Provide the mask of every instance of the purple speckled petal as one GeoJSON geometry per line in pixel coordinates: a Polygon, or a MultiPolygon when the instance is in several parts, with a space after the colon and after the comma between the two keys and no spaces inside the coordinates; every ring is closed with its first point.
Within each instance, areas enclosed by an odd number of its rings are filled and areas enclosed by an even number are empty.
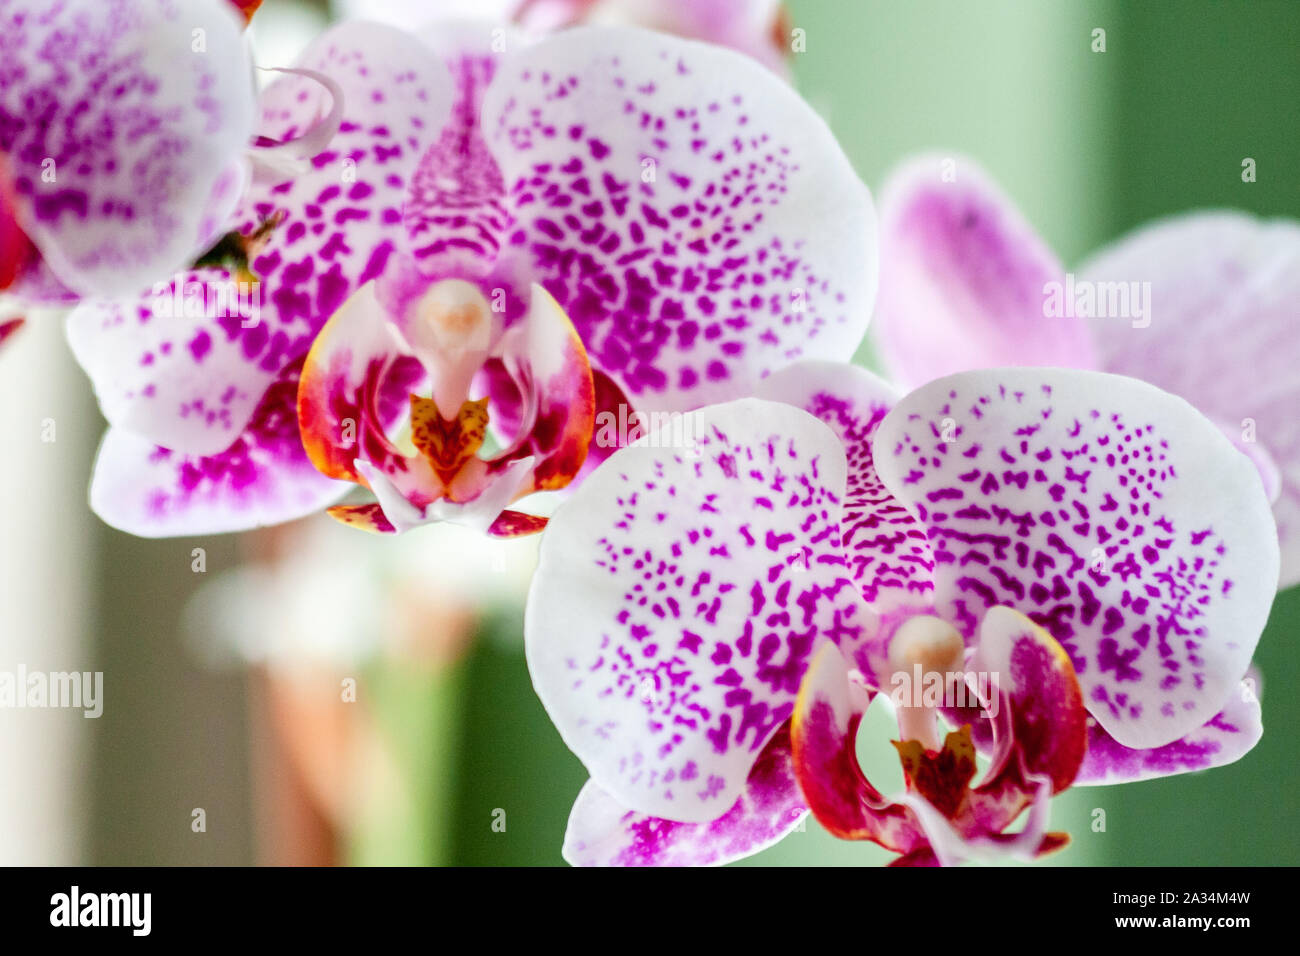
{"type": "Polygon", "coordinates": [[[1075,783],[1079,785],[1105,785],[1136,781],[1206,769],[1235,762],[1251,750],[1260,739],[1263,731],[1260,701],[1260,683],[1257,671],[1252,667],[1238,688],[1234,689],[1218,714],[1205,724],[1180,739],[1154,749],[1132,749],[1119,744],[1095,721],[1089,726],[1087,754],[1075,783]]]}
{"type": "Polygon", "coordinates": [[[911,387],[954,372],[984,367],[1029,365],[1093,368],[1091,337],[1084,319],[1045,315],[1046,283],[1064,281],[1064,270],[1054,254],[1006,196],[972,159],[927,155],[909,161],[889,178],[881,193],[881,281],[872,332],[892,381],[911,387]],[[948,171],[956,180],[944,181],[948,171]]]}
{"type": "Polygon", "coordinates": [[[250,360],[244,349],[244,325],[260,321],[260,293],[243,286],[226,269],[204,269],[179,274],[134,305],[99,299],[83,300],[67,318],[67,336],[76,359],[92,380],[103,414],[112,425],[187,455],[213,455],[225,450],[243,432],[267,388],[280,372],[278,357],[269,366],[250,360]],[[222,325],[230,325],[237,335],[227,334],[222,325]]]}
{"type": "Polygon", "coordinates": [[[613,378],[636,407],[645,412],[680,410],[751,393],[757,377],[800,358],[839,358],[852,353],[864,333],[874,296],[876,272],[874,213],[869,196],[822,120],[779,79],[743,54],[637,30],[579,28],[547,39],[504,59],[484,100],[482,128],[504,177],[516,226],[501,257],[546,286],[570,315],[596,367],[613,378]]]}
{"type": "Polygon", "coordinates": [[[52,0],[43,4],[0,0],[0,154],[7,156],[24,228],[59,281],[84,295],[132,295],[183,266],[209,244],[238,199],[238,158],[246,147],[252,124],[253,94],[241,20],[227,0],[52,0]]]}
{"type": "Polygon", "coordinates": [[[595,470],[553,517],[542,542],[540,564],[531,588],[525,624],[525,645],[535,689],[565,740],[604,791],[629,810],[685,822],[713,821],[737,801],[758,753],[789,716],[814,644],[821,635],[848,647],[859,639],[860,601],[845,574],[838,529],[845,482],[845,458],[837,437],[814,417],[788,405],[747,398],[684,415],[674,430],[663,429],[616,453],[595,470]]]}
{"type": "MultiPolygon", "coordinates": [[[[250,361],[269,368],[303,356],[316,333],[352,293],[383,270],[391,255],[406,246],[402,207],[419,156],[436,137],[450,111],[453,89],[445,68],[424,44],[399,30],[375,24],[352,22],[336,26],[317,39],[300,58],[297,66],[327,75],[342,91],[344,106],[339,130],[326,149],[309,160],[298,174],[275,185],[255,184],[240,209],[241,231],[248,232],[276,213],[285,215],[250,265],[263,285],[262,324],[253,330],[225,330],[240,337],[250,361]]],[[[262,93],[262,135],[281,142],[296,139],[330,112],[334,100],[328,88],[308,76],[283,76],[262,93]]]]}
{"type": "Polygon", "coordinates": [[[1081,279],[1093,282],[1149,283],[1149,312],[1140,319],[1098,318],[1092,324],[1103,369],[1143,379],[1184,397],[1204,413],[1265,450],[1281,471],[1281,495],[1274,507],[1282,549],[1282,587],[1300,583],[1300,415],[1300,341],[1295,334],[1300,318],[1300,224],[1290,220],[1261,220],[1244,213],[1219,211],[1183,215],[1152,224],[1102,250],[1079,269],[1081,279]]]}
{"type": "Polygon", "coordinates": [[[895,388],[866,370],[846,363],[806,360],[774,373],[759,384],[758,397],[787,402],[814,415],[831,427],[844,445],[848,466],[847,494],[843,519],[843,541],[852,576],[873,611],[882,615],[903,607],[928,607],[932,601],[933,557],[925,530],[908,509],[882,486],[872,459],[872,445],[877,427],[900,397],[895,388]]]}
{"type": "Polygon", "coordinates": [[[91,508],[109,525],[145,538],[226,532],[279,523],[313,513],[338,500],[352,486],[328,479],[315,470],[302,448],[296,420],[297,369],[288,369],[267,392],[244,433],[224,453],[206,457],[186,456],[164,449],[120,428],[109,429],[99,450],[90,492],[91,508]]]}
{"type": "Polygon", "coordinates": [[[426,42],[447,64],[455,89],[455,102],[439,137],[421,158],[402,212],[410,235],[411,253],[424,273],[476,277],[488,274],[513,222],[507,206],[503,176],[483,137],[479,123],[483,97],[496,72],[501,50],[522,46],[525,41],[495,22],[441,24],[425,33],[426,42]]]}
{"type": "Polygon", "coordinates": [[[683,823],[629,811],[591,781],[580,792],[569,819],[563,851],[566,861],[578,866],[690,866],[721,865],[756,853],[777,842],[805,819],[807,810],[793,773],[788,726],[773,736],[752,767],[743,793],[728,812],[708,823],[683,823]]]}
{"type": "MultiPolygon", "coordinates": [[[[300,59],[300,65],[336,83],[344,101],[339,133],[288,182],[254,181],[238,214],[246,233],[277,211],[286,215],[253,257],[254,282],[244,275],[237,284],[224,268],[184,274],[130,304],[95,303],[84,306],[68,321],[71,346],[94,380],[102,409],[110,422],[166,447],[192,455],[213,455],[229,446],[245,429],[262,395],[285,366],[301,358],[328,317],[406,241],[400,207],[421,146],[436,133],[450,101],[450,80],[427,48],[398,30],[371,24],[352,24],[324,33],[300,59]],[[176,282],[200,281],[197,287],[183,286],[179,302],[173,302],[176,282]],[[192,301],[206,311],[201,317],[187,314],[192,301]]],[[[263,134],[274,140],[294,140],[329,115],[337,104],[330,88],[310,76],[285,75],[262,93],[263,134]]]]}
{"type": "Polygon", "coordinates": [[[1278,551],[1272,516],[1255,468],[1214,426],[1185,402],[1142,382],[1102,373],[1060,369],[995,369],[958,374],[918,389],[902,399],[878,429],[875,462],[884,484],[911,507],[928,531],[935,558],[936,607],[970,639],[986,608],[1002,603],[1020,611],[1048,630],[1070,654],[1090,711],[1108,732],[1127,747],[1157,747],[1179,738],[1211,719],[1245,670],[1267,618],[1277,581],[1278,551]]]}

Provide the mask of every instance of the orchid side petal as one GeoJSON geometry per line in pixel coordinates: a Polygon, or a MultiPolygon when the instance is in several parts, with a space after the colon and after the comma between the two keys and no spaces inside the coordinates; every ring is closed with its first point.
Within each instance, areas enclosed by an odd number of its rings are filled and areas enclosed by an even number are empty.
{"type": "Polygon", "coordinates": [[[833,358],[853,353],[863,335],[875,293],[874,210],[867,192],[822,120],[782,82],[743,54],[641,30],[578,28],[545,39],[504,59],[483,103],[482,127],[502,173],[517,226],[502,257],[544,284],[566,311],[587,345],[593,364],[612,377],[641,411],[679,411],[752,393],[752,385],[761,375],[801,357],[833,358]]]}
{"type": "Polygon", "coordinates": [[[822,634],[850,646],[858,637],[858,598],[844,574],[838,531],[845,478],[843,450],[833,432],[807,413],[783,404],[748,398],[683,415],[684,433],[694,438],[688,448],[662,447],[657,431],[608,458],[558,509],[543,536],[539,566],[531,587],[525,621],[525,648],[535,688],[560,733],[603,790],[628,809],[683,822],[713,821],[736,802],[758,753],[789,716],[815,640],[822,634]]]}
{"type": "Polygon", "coordinates": [[[562,854],[572,865],[665,866],[715,866],[753,855],[778,841],[803,821],[808,814],[792,771],[789,732],[785,727],[771,738],[751,769],[743,792],[728,812],[707,823],[680,823],[627,810],[590,780],[584,787],[571,811],[562,854]]]}
{"type": "Polygon", "coordinates": [[[1064,270],[1056,256],[991,178],[971,158],[928,155],[911,160],[892,174],[881,191],[881,282],[872,331],[892,380],[911,387],[955,372],[979,368],[1019,365],[1094,367],[1088,323],[1072,315],[1047,315],[1049,283],[1063,283],[1064,270]]]}
{"type": "Polygon", "coordinates": [[[1263,220],[1241,212],[1211,211],[1179,215],[1144,227],[1099,251],[1079,268],[1080,278],[1093,283],[1121,282],[1145,291],[1147,308],[1143,316],[1095,318],[1092,325],[1103,369],[1145,380],[1184,398],[1237,433],[1237,438],[1265,450],[1281,471],[1281,495],[1274,508],[1283,549],[1281,587],[1300,583],[1300,416],[1300,355],[1294,330],[1300,318],[1300,224],[1293,220],[1263,220]]]}
{"type": "Polygon", "coordinates": [[[1119,744],[1098,724],[1090,725],[1087,755],[1075,785],[1106,785],[1143,780],[1206,769],[1233,763],[1250,751],[1261,738],[1263,732],[1258,677],[1252,668],[1237,691],[1230,695],[1222,710],[1204,725],[1181,738],[1163,746],[1150,749],[1132,749],[1119,744]]]}
{"type": "Polygon", "coordinates": [[[117,427],[110,428],[99,449],[90,491],[91,508],[109,525],[145,538],[218,533],[276,524],[319,511],[343,496],[351,486],[323,477],[312,465],[301,445],[294,410],[297,376],[293,369],[269,390],[246,429],[227,450],[213,456],[188,456],[155,446],[152,442],[117,427]]]}

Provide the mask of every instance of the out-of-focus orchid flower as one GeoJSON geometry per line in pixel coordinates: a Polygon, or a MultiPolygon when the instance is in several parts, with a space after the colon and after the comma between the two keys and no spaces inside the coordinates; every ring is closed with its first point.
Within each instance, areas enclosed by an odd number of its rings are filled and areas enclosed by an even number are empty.
{"type": "Polygon", "coordinates": [[[434,3],[423,0],[345,0],[339,5],[346,14],[406,26],[435,18],[475,17],[512,23],[530,34],[539,35],[582,25],[642,27],[723,46],[748,54],[782,76],[787,75],[791,41],[782,4],[777,0],[444,0],[434,3]]]}
{"type": "Polygon", "coordinates": [[[1101,369],[1142,379],[1187,399],[1220,426],[1238,448],[1255,462],[1273,502],[1282,548],[1281,587],[1300,583],[1300,419],[1293,413],[1300,401],[1300,352],[1293,331],[1300,314],[1300,222],[1261,219],[1235,211],[1201,211],[1174,216],[1142,228],[1098,252],[1070,273],[1010,200],[972,159],[924,155],[906,163],[888,179],[882,193],[882,284],[873,328],[890,380],[909,387],[958,370],[1007,365],[1049,365],[1101,369]]]}
{"type": "MultiPolygon", "coordinates": [[[[228,262],[178,277],[162,295],[130,309],[82,308],[69,323],[74,349],[93,377],[110,429],[97,462],[91,504],[110,524],[147,536],[234,530],[296,517],[336,501],[348,486],[326,475],[370,483],[387,516],[368,525],[401,528],[431,517],[479,518],[497,498],[449,511],[434,503],[466,505],[489,486],[469,476],[488,473],[505,504],[521,489],[556,486],[581,458],[571,426],[589,414],[579,352],[564,329],[570,321],[590,359],[598,411],[632,407],[640,414],[670,413],[751,393],[761,377],[802,357],[836,357],[854,350],[865,329],[875,288],[874,213],[869,196],[823,122],[781,80],[735,52],[638,30],[584,27],[530,44],[507,39],[491,24],[439,28],[430,47],[391,28],[349,22],[323,35],[299,65],[337,85],[343,102],[339,134],[292,179],[252,186],[228,262]],[[468,470],[439,474],[426,450],[406,446],[401,456],[359,444],[344,461],[351,418],[357,442],[392,440],[412,407],[443,449],[468,470]],[[257,280],[250,310],[189,315],[188,291],[206,305],[245,267],[257,280]],[[361,418],[323,407],[322,384],[386,399],[361,418]],[[491,427],[508,451],[493,466],[467,453],[481,424],[491,427]],[[365,354],[393,359],[383,382],[338,370],[365,354]],[[351,301],[307,369],[315,385],[297,387],[302,365],[324,323],[351,301]],[[432,406],[410,402],[413,393],[442,379],[449,391],[432,406]],[[466,321],[466,344],[442,342],[454,319],[466,321]],[[312,452],[309,460],[294,421],[300,409],[312,452]],[[466,398],[489,401],[461,418],[466,398]],[[464,376],[483,370],[468,392],[464,376]]],[[[295,141],[334,105],[329,90],[311,76],[277,80],[263,95],[263,136],[295,141]]],[[[511,531],[540,524],[506,516],[511,531]]]]}
{"type": "Polygon", "coordinates": [[[1257,698],[1242,687],[1275,591],[1279,558],[1271,511],[1253,469],[1216,427],[1182,400],[1134,379],[1075,369],[1000,369],[958,373],[896,399],[890,387],[861,369],[804,362],[767,379],[759,397],[713,406],[688,415],[690,448],[653,434],[612,456],[558,509],[544,538],[526,617],[526,649],[535,687],[562,735],[593,776],[571,815],[564,853],[576,863],[722,862],[755,852],[793,828],[806,806],[835,834],[877,841],[913,865],[1008,853],[1029,857],[1062,845],[1045,827],[1047,797],[1073,783],[1112,783],[1230,763],[1254,745],[1261,733],[1257,698]],[[906,792],[888,799],[867,783],[853,753],[859,720],[873,691],[889,695],[898,715],[906,792]],[[973,786],[976,747],[991,755],[989,771],[973,786]],[[1027,828],[1014,838],[1005,829],[1028,809],[1027,828]],[[958,729],[944,737],[940,715],[958,729]]]}
{"type": "Polygon", "coordinates": [[[82,296],[134,295],[182,267],[213,242],[236,203],[246,175],[244,157],[252,122],[253,95],[239,17],[227,0],[0,0],[0,269],[0,286],[22,302],[68,303],[82,296]]]}

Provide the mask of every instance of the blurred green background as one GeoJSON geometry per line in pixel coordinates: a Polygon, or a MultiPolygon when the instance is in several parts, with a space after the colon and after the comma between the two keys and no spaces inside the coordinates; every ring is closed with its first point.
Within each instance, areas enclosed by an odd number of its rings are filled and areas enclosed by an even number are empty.
{"type": "MultiPolygon", "coordinates": [[[[790,0],[790,23],[807,31],[807,51],[795,57],[796,85],[831,125],[864,180],[876,190],[888,168],[913,151],[942,148],[968,153],[986,165],[1068,264],[1149,218],[1195,207],[1231,206],[1269,215],[1300,217],[1300,2],[1202,0],[1101,2],[910,0],[906,3],[790,0]],[[1258,182],[1241,182],[1241,160],[1249,155],[1258,163],[1258,182]],[[1093,29],[1106,30],[1106,52],[1091,52],[1093,29]]],[[[183,650],[178,617],[198,578],[188,570],[191,541],[142,542],[97,525],[93,538],[100,596],[91,616],[100,667],[114,676],[112,705],[90,731],[89,858],[98,863],[241,863],[256,858],[248,743],[266,732],[249,715],[247,683],[237,674],[205,671],[183,650]],[[197,841],[188,826],[190,807],[208,808],[209,832],[197,841]]],[[[353,861],[556,865],[567,812],[586,775],[561,742],[530,690],[520,640],[521,608],[502,608],[482,625],[480,639],[451,672],[425,679],[376,666],[362,681],[380,723],[418,784],[405,810],[367,822],[347,851],[353,861]],[[497,810],[507,814],[504,833],[490,826],[497,810]]],[[[1262,745],[1231,768],[1118,788],[1075,789],[1053,804],[1053,826],[1073,833],[1073,846],[1053,859],[1059,864],[1300,864],[1300,767],[1295,736],[1300,705],[1290,693],[1300,674],[1289,640],[1300,619],[1299,588],[1279,598],[1259,652],[1266,731],[1262,745]],[[1093,808],[1106,811],[1106,832],[1092,832],[1093,808]]],[[[877,864],[883,851],[832,840],[812,823],[747,864],[877,864]]],[[[209,569],[236,561],[234,542],[208,540],[209,569]]]]}

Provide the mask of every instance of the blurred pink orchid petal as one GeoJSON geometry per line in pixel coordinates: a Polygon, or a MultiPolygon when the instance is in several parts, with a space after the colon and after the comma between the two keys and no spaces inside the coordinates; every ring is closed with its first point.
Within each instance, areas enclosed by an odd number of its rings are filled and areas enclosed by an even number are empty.
{"type": "Polygon", "coordinates": [[[5,285],[25,301],[70,301],[78,297],[134,295],[186,265],[212,243],[238,199],[246,146],[251,131],[253,94],[240,17],[227,0],[56,0],[52,3],[0,0],[0,29],[5,35],[6,77],[0,88],[0,185],[5,211],[0,217],[0,243],[12,255],[15,224],[29,240],[32,249],[3,267],[5,285]]]}

